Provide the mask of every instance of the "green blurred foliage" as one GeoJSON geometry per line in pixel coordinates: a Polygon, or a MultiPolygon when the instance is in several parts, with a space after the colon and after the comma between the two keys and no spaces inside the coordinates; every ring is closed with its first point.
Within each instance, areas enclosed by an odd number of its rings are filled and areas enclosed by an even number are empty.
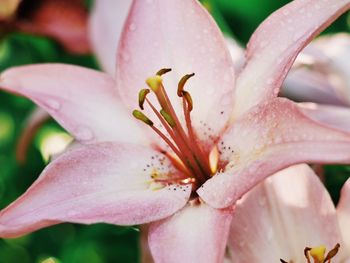
{"type": "MultiPolygon", "coordinates": [[[[136,228],[114,226],[101,224],[88,226],[69,224],[60,224],[17,239],[0,240],[0,263],[12,263],[19,262],[23,263],[40,262],[50,257],[56,257],[60,262],[69,263],[139,262],[139,233],[136,228]]],[[[33,142],[28,151],[27,161],[20,165],[16,160],[15,155],[16,143],[23,128],[26,119],[35,106],[30,101],[0,91],[0,208],[4,207],[14,200],[26,190],[38,176],[44,167],[45,163],[39,149],[38,144],[33,142]]],[[[92,68],[98,68],[96,61],[92,56],[73,56],[64,52],[62,48],[55,42],[46,38],[16,33],[0,40],[0,71],[12,66],[45,62],[60,62],[80,65],[92,68]]],[[[213,15],[225,34],[236,37],[241,43],[245,44],[256,27],[274,10],[288,2],[287,0],[203,0],[204,4],[213,15]]],[[[329,166],[325,168],[326,184],[334,200],[338,200],[340,187],[350,174],[350,166],[329,166]]],[[[327,32],[349,31],[350,17],[345,15],[330,27],[327,32]]],[[[48,121],[42,129],[49,127],[60,130],[62,129],[53,121],[48,121]]],[[[85,1],[91,6],[92,0],[85,1]]]]}

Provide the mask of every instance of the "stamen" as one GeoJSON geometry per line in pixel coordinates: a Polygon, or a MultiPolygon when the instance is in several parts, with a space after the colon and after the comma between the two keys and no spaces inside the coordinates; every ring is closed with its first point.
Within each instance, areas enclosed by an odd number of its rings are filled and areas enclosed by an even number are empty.
{"type": "Polygon", "coordinates": [[[140,89],[139,96],[139,106],[143,111],[144,109],[144,105],[143,107],[147,94],[151,93],[150,92],[150,90],[148,89],[142,89],[141,91],[140,89]]]}
{"type": "Polygon", "coordinates": [[[188,167],[187,172],[189,168],[194,174],[196,174],[200,176],[201,171],[195,166],[191,165],[190,161],[188,160],[190,159],[195,162],[191,153],[189,149],[187,149],[186,142],[183,142],[181,137],[180,137],[175,129],[173,131],[171,128],[162,116],[155,108],[152,104],[147,98],[146,100],[147,102],[150,106],[153,111],[159,119],[165,128],[180,150],[181,151],[176,153],[181,160],[184,166],[188,165],[188,167]]]}
{"type": "Polygon", "coordinates": [[[188,80],[189,79],[195,75],[195,73],[191,73],[193,74],[188,74],[182,77],[178,84],[178,87],[177,94],[180,98],[181,97],[183,96],[183,92],[184,88],[185,85],[188,80]]]}
{"type": "Polygon", "coordinates": [[[317,247],[312,248],[306,247],[304,250],[304,254],[306,258],[308,263],[311,263],[310,257],[311,255],[312,259],[313,257],[314,263],[330,263],[332,258],[338,253],[340,247],[341,246],[337,243],[333,249],[329,251],[326,257],[325,258],[326,247],[322,245],[317,247]]]}
{"type": "Polygon", "coordinates": [[[134,110],[132,113],[135,118],[145,123],[150,126],[153,126],[154,123],[145,115],[141,112],[137,110],[134,110]]]}
{"type": "Polygon", "coordinates": [[[163,109],[160,112],[160,113],[166,121],[170,126],[170,127],[174,128],[176,125],[176,124],[172,117],[163,109]]]}
{"type": "Polygon", "coordinates": [[[307,263],[311,263],[309,255],[309,251],[312,249],[308,247],[305,247],[304,252],[304,256],[306,257],[307,261],[307,263]]]}
{"type": "Polygon", "coordinates": [[[328,253],[324,261],[324,262],[329,261],[329,263],[330,263],[331,259],[338,253],[340,246],[340,245],[341,244],[337,243],[334,248],[330,251],[328,253]]]}
{"type": "Polygon", "coordinates": [[[197,138],[192,127],[190,113],[193,109],[193,101],[190,93],[184,90],[184,86],[188,80],[196,74],[186,74],[179,82],[177,93],[183,100],[183,108],[187,129],[185,130],[180,121],[172,105],[163,84],[161,76],[172,70],[165,68],[158,71],[155,76],[150,77],[146,81],[147,84],[157,97],[161,109],[159,112],[146,97],[150,93],[150,89],[142,89],[139,93],[139,106],[143,111],[145,101],[147,102],[165,129],[167,133],[164,133],[154,126],[152,121],[142,113],[136,110],[133,113],[134,116],[148,125],[166,142],[176,155],[177,158],[168,157],[177,167],[187,175],[191,182],[195,185],[194,190],[207,180],[213,174],[218,170],[218,150],[214,151],[209,155],[203,151],[198,143],[197,138]]]}
{"type": "Polygon", "coordinates": [[[187,108],[190,113],[193,109],[193,101],[191,95],[186,91],[182,91],[183,98],[184,98],[187,104],[187,108]]]}
{"type": "Polygon", "coordinates": [[[161,76],[171,71],[173,69],[169,68],[164,68],[160,70],[155,74],[161,76]]]}

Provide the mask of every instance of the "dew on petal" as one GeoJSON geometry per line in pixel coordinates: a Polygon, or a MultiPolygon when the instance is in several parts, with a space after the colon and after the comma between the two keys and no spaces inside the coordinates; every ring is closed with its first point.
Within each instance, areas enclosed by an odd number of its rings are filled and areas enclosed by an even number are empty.
{"type": "Polygon", "coordinates": [[[135,31],[136,29],[136,25],[133,23],[132,22],[129,26],[129,30],[131,31],[135,31]]]}
{"type": "Polygon", "coordinates": [[[94,137],[93,133],[89,128],[85,127],[80,127],[80,129],[79,127],[75,133],[76,136],[78,140],[87,141],[92,140],[94,137]]]}
{"type": "Polygon", "coordinates": [[[47,106],[48,107],[53,110],[56,111],[58,111],[61,107],[61,103],[58,101],[53,99],[49,99],[44,102],[47,106]]]}

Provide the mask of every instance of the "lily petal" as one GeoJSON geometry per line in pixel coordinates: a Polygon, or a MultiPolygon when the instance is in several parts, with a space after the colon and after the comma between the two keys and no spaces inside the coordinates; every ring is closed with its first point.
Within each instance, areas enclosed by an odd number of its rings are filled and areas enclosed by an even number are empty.
{"type": "Polygon", "coordinates": [[[175,172],[170,163],[166,159],[159,161],[160,153],[144,147],[130,144],[122,144],[102,143],[100,144],[91,144],[68,152],[60,156],[45,169],[37,181],[17,200],[0,212],[0,236],[6,238],[19,236],[36,230],[45,227],[62,222],[71,222],[88,224],[102,222],[121,225],[130,225],[146,223],[167,217],[174,213],[185,205],[191,193],[191,186],[185,186],[171,185],[158,190],[152,189],[151,174],[155,169],[175,172]]]}
{"type": "Polygon", "coordinates": [[[296,101],[300,101],[322,103],[343,106],[349,105],[348,99],[341,93],[345,93],[337,90],[338,83],[332,83],[333,78],[323,72],[318,72],[308,68],[298,68],[289,72],[289,73],[283,85],[282,95],[296,101]]]}
{"type": "Polygon", "coordinates": [[[254,106],[261,102],[277,96],[282,83],[299,52],[311,41],[313,37],[319,33],[344,12],[350,8],[350,0],[344,0],[323,1],[315,0],[295,0],[280,9],[274,13],[260,25],[251,38],[248,44],[247,55],[247,63],[244,69],[238,77],[234,98],[234,111],[233,115],[235,119],[254,106]]]}
{"type": "Polygon", "coordinates": [[[337,211],[340,228],[346,245],[346,248],[350,256],[350,223],[349,225],[350,219],[350,179],[348,179],[344,185],[341,191],[341,197],[339,202],[337,206],[337,211]]]}
{"type": "Polygon", "coordinates": [[[106,141],[110,140],[115,141],[139,142],[143,141],[141,133],[137,124],[132,117],[122,106],[114,88],[115,83],[113,79],[106,74],[96,71],[76,66],[57,64],[43,64],[17,67],[5,71],[0,76],[0,87],[4,90],[24,96],[32,100],[37,104],[44,109],[77,139],[81,142],[88,143],[96,141],[106,141]]]}
{"type": "Polygon", "coordinates": [[[132,0],[98,0],[94,2],[93,9],[90,16],[89,26],[90,34],[90,39],[96,54],[104,70],[112,76],[115,76],[116,65],[117,49],[123,26],[132,2],[132,0]]]}
{"type": "Polygon", "coordinates": [[[215,22],[197,0],[156,0],[144,1],[134,1],[121,38],[118,55],[117,82],[119,90],[125,103],[131,108],[138,107],[137,95],[140,89],[144,87],[146,78],[153,75],[162,68],[172,68],[173,71],[164,76],[164,85],[174,106],[178,113],[182,112],[182,100],[176,94],[178,81],[186,74],[194,72],[196,75],[188,81],[185,88],[191,95],[193,99],[192,123],[202,139],[206,139],[211,135],[217,135],[225,125],[231,113],[231,96],[234,83],[234,67],[224,39],[215,22]],[[204,124],[207,129],[204,134],[204,124]]]}
{"type": "Polygon", "coordinates": [[[336,34],[323,36],[318,38],[309,45],[298,57],[296,61],[297,63],[286,79],[283,91],[287,97],[292,96],[300,101],[308,101],[350,106],[350,80],[349,76],[350,42],[350,34],[340,33],[336,34]]]}
{"type": "Polygon", "coordinates": [[[268,176],[291,165],[305,162],[318,163],[346,163],[350,161],[350,133],[335,129],[326,123],[317,122],[307,116],[292,102],[286,99],[277,98],[264,105],[258,106],[235,123],[226,133],[218,144],[222,160],[228,164],[224,172],[218,174],[206,182],[197,192],[207,203],[215,207],[220,208],[231,205],[245,193],[258,183],[268,176]]]}
{"type": "Polygon", "coordinates": [[[150,225],[149,242],[150,248],[155,261],[160,263],[164,262],[169,263],[187,262],[216,263],[223,262],[228,234],[232,217],[232,209],[219,210],[214,209],[203,203],[193,206],[189,204],[184,208],[171,217],[158,222],[155,222],[150,225]]]}
{"type": "Polygon", "coordinates": [[[278,262],[280,258],[287,261],[304,262],[305,258],[303,252],[305,247],[313,247],[324,245],[329,249],[339,242],[343,248],[335,208],[327,191],[310,167],[303,164],[288,168],[270,177],[261,183],[244,196],[236,205],[228,244],[232,252],[234,262],[278,262]]]}
{"type": "Polygon", "coordinates": [[[328,105],[323,105],[312,103],[299,103],[298,105],[303,113],[312,119],[316,121],[331,127],[345,131],[350,132],[350,123],[345,120],[350,120],[350,109],[347,107],[340,107],[328,105]]]}

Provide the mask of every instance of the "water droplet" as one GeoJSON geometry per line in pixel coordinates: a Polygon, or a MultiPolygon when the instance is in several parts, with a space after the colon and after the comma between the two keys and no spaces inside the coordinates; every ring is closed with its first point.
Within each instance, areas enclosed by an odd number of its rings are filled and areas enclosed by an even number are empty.
{"type": "Polygon", "coordinates": [[[231,97],[230,96],[226,96],[222,101],[222,105],[225,106],[230,104],[231,102],[231,97]]]}
{"type": "Polygon", "coordinates": [[[268,78],[266,82],[266,84],[271,85],[273,83],[273,79],[272,78],[268,78]]]}
{"type": "Polygon", "coordinates": [[[130,59],[130,55],[127,53],[123,53],[122,55],[122,59],[126,62],[128,62],[130,59]]]}
{"type": "Polygon", "coordinates": [[[267,233],[267,240],[270,241],[271,241],[274,235],[274,232],[272,228],[270,228],[267,233]]]}
{"type": "Polygon", "coordinates": [[[229,75],[227,72],[224,76],[224,78],[223,78],[225,82],[229,82],[231,79],[230,73],[229,75]]]}
{"type": "Polygon", "coordinates": [[[129,26],[130,31],[135,31],[136,29],[136,25],[133,23],[132,22],[129,26]]]}
{"type": "Polygon", "coordinates": [[[45,101],[45,103],[47,106],[48,107],[51,109],[56,111],[60,109],[61,107],[61,105],[59,101],[53,99],[49,99],[45,101]]]}
{"type": "Polygon", "coordinates": [[[303,32],[301,31],[297,31],[293,36],[293,41],[297,41],[298,40],[303,36],[303,32]]]}
{"type": "Polygon", "coordinates": [[[268,41],[264,41],[266,40],[260,42],[260,47],[263,48],[267,46],[268,45],[268,41]]]}
{"type": "Polygon", "coordinates": [[[283,15],[287,16],[289,13],[289,11],[285,9],[285,10],[282,11],[283,15]]]}
{"type": "Polygon", "coordinates": [[[78,213],[74,210],[69,210],[71,211],[68,211],[67,215],[68,217],[72,217],[76,215],[78,213]]]}
{"type": "Polygon", "coordinates": [[[85,141],[92,140],[94,137],[92,132],[89,128],[85,127],[80,127],[75,133],[76,138],[79,140],[85,141]]]}
{"type": "Polygon", "coordinates": [[[261,206],[265,206],[266,204],[266,198],[265,197],[261,197],[258,201],[259,205],[261,206]]]}

